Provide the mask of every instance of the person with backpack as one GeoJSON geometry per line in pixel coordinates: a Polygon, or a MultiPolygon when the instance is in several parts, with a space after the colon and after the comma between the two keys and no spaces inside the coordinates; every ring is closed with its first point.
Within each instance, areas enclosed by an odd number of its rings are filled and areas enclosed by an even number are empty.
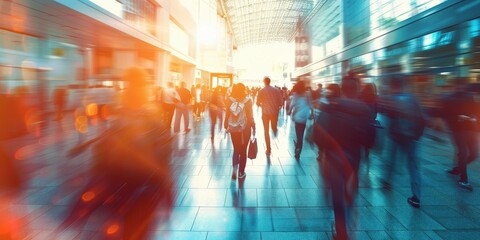
{"type": "Polygon", "coordinates": [[[232,179],[236,179],[238,173],[238,178],[242,179],[246,176],[245,171],[247,156],[247,149],[251,134],[255,135],[256,128],[253,116],[253,112],[252,108],[253,104],[250,98],[247,97],[245,86],[241,82],[233,86],[231,94],[226,103],[227,109],[224,123],[224,127],[230,134],[233,146],[232,167],[233,165],[232,179]]]}
{"type": "MultiPolygon", "coordinates": [[[[390,81],[391,92],[392,94],[388,100],[388,106],[384,106],[385,112],[389,119],[388,134],[391,140],[391,146],[389,159],[395,162],[398,153],[405,155],[407,159],[407,166],[410,176],[411,190],[413,195],[406,200],[410,205],[416,208],[420,208],[421,186],[421,179],[420,172],[416,150],[417,150],[417,141],[422,136],[425,125],[425,121],[420,104],[414,96],[410,93],[405,92],[405,80],[399,76],[393,76],[390,81]]],[[[388,181],[391,177],[394,163],[389,165],[386,173],[387,179],[383,182],[385,187],[391,186],[388,181]]]]}

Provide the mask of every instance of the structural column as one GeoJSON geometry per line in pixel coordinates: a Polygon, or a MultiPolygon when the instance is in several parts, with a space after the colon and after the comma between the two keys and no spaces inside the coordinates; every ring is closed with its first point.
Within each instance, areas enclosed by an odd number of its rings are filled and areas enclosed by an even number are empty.
{"type": "Polygon", "coordinates": [[[171,55],[169,52],[163,51],[157,51],[155,57],[154,67],[155,85],[161,86],[166,84],[170,79],[170,67],[171,55]]]}

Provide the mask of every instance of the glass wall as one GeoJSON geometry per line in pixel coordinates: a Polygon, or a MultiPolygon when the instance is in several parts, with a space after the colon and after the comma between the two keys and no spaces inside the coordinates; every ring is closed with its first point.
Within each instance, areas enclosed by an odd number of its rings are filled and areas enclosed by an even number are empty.
{"type": "Polygon", "coordinates": [[[379,0],[370,0],[370,19],[371,29],[373,33],[381,31],[389,28],[394,26],[400,22],[405,20],[418,14],[422,12],[438,5],[446,1],[446,0],[379,0]]]}

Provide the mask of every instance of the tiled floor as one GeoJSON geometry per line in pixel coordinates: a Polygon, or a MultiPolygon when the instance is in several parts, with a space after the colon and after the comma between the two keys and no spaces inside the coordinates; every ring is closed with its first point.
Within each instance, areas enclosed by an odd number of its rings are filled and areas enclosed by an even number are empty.
{"type": "MultiPolygon", "coordinates": [[[[222,132],[216,133],[214,142],[210,140],[208,118],[192,122],[191,133],[177,135],[174,140],[174,151],[171,163],[177,186],[175,205],[168,221],[160,222],[153,227],[152,239],[260,239],[264,240],[293,239],[331,239],[333,215],[329,199],[325,197],[325,188],[319,173],[315,150],[305,143],[300,162],[293,159],[293,125],[288,117],[280,116],[279,134],[273,141],[271,157],[261,154],[265,151],[263,134],[258,134],[259,154],[257,159],[248,161],[246,170],[247,176],[244,181],[232,181],[230,177],[232,147],[229,137],[222,132]]],[[[351,213],[349,228],[353,239],[480,239],[480,166],[478,161],[470,165],[469,172],[474,191],[470,192],[457,188],[454,178],[443,171],[451,165],[454,150],[447,135],[439,134],[444,141],[434,141],[429,137],[423,137],[419,148],[422,176],[422,207],[418,209],[411,208],[405,200],[411,195],[408,174],[403,162],[398,161],[391,189],[382,189],[380,182],[386,161],[381,150],[373,151],[369,166],[363,162],[360,171],[360,187],[357,198],[351,213]]],[[[2,219],[17,220],[18,228],[28,232],[21,238],[32,239],[51,239],[50,232],[58,226],[72,203],[72,199],[80,189],[84,171],[88,170],[90,155],[88,151],[74,158],[66,158],[66,152],[77,143],[90,139],[101,132],[101,126],[92,126],[86,134],[77,134],[66,120],[63,124],[51,122],[40,138],[28,136],[2,143],[3,147],[16,157],[20,167],[29,179],[29,184],[20,195],[10,198],[9,204],[0,205],[3,210],[7,209],[11,216],[2,219]]],[[[83,230],[75,229],[65,231],[55,238],[62,239],[102,239],[98,225],[98,216],[93,215],[83,230]]],[[[257,133],[263,133],[259,110],[255,109],[257,121],[257,133]]]]}

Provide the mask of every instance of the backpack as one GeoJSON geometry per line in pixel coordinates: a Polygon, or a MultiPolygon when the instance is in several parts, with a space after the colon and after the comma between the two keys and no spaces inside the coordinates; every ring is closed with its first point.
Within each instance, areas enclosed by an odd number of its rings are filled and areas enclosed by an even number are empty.
{"type": "Polygon", "coordinates": [[[231,132],[241,132],[246,129],[247,121],[245,110],[245,103],[250,99],[246,98],[240,102],[235,99],[230,97],[230,99],[232,103],[229,108],[230,113],[231,113],[229,118],[228,121],[228,131],[231,132]]]}
{"type": "Polygon", "coordinates": [[[400,95],[396,100],[396,104],[397,114],[395,112],[390,120],[390,133],[393,138],[400,141],[405,140],[418,140],[423,134],[425,123],[421,109],[419,104],[413,96],[409,95],[400,95]]]}

